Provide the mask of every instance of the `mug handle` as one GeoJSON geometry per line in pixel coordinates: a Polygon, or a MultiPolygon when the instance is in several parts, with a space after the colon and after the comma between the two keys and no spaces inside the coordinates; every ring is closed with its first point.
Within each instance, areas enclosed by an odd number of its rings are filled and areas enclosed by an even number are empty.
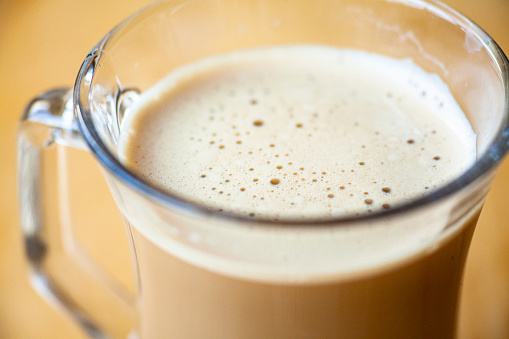
{"type": "MultiPolygon", "coordinates": [[[[64,243],[60,226],[45,222],[46,213],[52,204],[46,204],[47,200],[52,198],[42,190],[45,176],[43,162],[46,152],[57,144],[83,150],[87,148],[74,120],[72,90],[68,88],[58,88],[42,94],[29,103],[23,115],[18,128],[18,183],[20,218],[24,241],[25,254],[29,263],[31,284],[52,305],[68,314],[91,338],[110,338],[122,326],[100,318],[93,310],[94,305],[97,311],[97,305],[107,305],[115,311],[114,318],[121,324],[135,324],[136,318],[135,299],[132,293],[114,282],[112,277],[83,251],[78,252],[70,250],[64,243]],[[73,297],[66,277],[72,274],[94,292],[82,298],[73,297]],[[71,264],[60,267],[54,263],[55,256],[49,255],[59,250],[71,264]]],[[[58,207],[54,214],[59,215],[58,207]]]]}

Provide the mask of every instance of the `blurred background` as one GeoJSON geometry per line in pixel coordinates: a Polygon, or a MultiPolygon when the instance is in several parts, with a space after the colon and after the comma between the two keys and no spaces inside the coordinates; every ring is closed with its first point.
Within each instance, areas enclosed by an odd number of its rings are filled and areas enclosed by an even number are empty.
{"type": "MultiPolygon", "coordinates": [[[[52,88],[72,85],[81,64],[87,53],[115,24],[151,2],[147,0],[22,0],[0,0],[0,155],[3,160],[0,169],[0,338],[85,338],[84,334],[66,316],[50,307],[34,290],[29,283],[18,222],[16,183],[16,147],[15,136],[17,122],[29,100],[41,92],[52,88]]],[[[509,209],[507,203],[509,199],[509,159],[506,159],[490,193],[474,237],[467,263],[460,308],[459,339],[488,338],[509,339],[509,209]]],[[[127,249],[120,220],[107,191],[99,170],[89,155],[70,153],[68,157],[74,173],[71,179],[73,196],[80,196],[79,201],[73,206],[79,219],[77,223],[83,231],[76,231],[83,246],[124,284],[128,289],[132,289],[127,249]],[[101,243],[101,239],[111,239],[116,236],[120,239],[115,245],[101,243]],[[94,197],[87,193],[88,187],[94,187],[94,197]],[[103,228],[105,221],[112,226],[103,228]]],[[[509,53],[509,0],[444,0],[450,5],[465,14],[482,27],[509,53]]]]}

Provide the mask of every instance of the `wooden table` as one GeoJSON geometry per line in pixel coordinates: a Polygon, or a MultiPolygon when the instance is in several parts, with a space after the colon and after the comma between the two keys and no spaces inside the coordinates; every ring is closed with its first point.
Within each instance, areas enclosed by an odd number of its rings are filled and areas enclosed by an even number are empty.
{"type": "MultiPolygon", "coordinates": [[[[4,162],[0,169],[0,338],[84,338],[83,333],[67,318],[52,308],[30,287],[27,276],[27,267],[23,255],[17,214],[15,129],[18,120],[27,102],[38,93],[51,88],[72,84],[82,61],[89,50],[106,32],[122,19],[150,2],[149,0],[89,0],[85,1],[51,0],[42,1],[30,0],[0,0],[0,154],[4,162]]],[[[460,338],[509,338],[509,208],[507,202],[509,195],[509,160],[505,160],[490,194],[474,237],[464,279],[460,321],[460,338]]],[[[446,2],[464,13],[483,27],[505,50],[509,51],[509,0],[446,0],[446,2]]],[[[129,268],[127,263],[115,264],[125,253],[125,248],[108,248],[99,246],[97,254],[110,259],[110,266],[120,276],[129,268]]],[[[103,184],[96,166],[89,158],[79,165],[89,175],[97,176],[98,186],[103,184]]],[[[111,217],[99,215],[102,219],[111,217]]]]}

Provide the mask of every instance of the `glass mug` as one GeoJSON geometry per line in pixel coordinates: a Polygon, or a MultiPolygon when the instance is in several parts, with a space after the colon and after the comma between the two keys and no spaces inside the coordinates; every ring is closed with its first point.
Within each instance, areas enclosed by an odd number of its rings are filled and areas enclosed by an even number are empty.
{"type": "MultiPolygon", "coordinates": [[[[112,318],[119,317],[129,324],[132,337],[148,338],[378,338],[450,338],[455,336],[459,288],[468,247],[489,186],[508,147],[508,60],[490,37],[472,22],[436,0],[354,0],[328,1],[216,0],[176,0],[157,3],[130,17],[107,34],[87,56],[79,72],[74,89],[55,89],[34,99],[27,108],[19,128],[19,178],[21,219],[27,256],[32,267],[32,279],[45,296],[68,312],[90,336],[100,338],[113,335],[112,318]],[[477,161],[459,177],[430,194],[386,211],[355,217],[347,216],[320,222],[272,222],[216,213],[156,189],[126,169],[118,160],[117,145],[124,111],[137,97],[177,67],[214,54],[278,44],[321,44],[369,51],[397,58],[410,58],[425,71],[437,74],[446,82],[477,134],[477,161]],[[120,297],[117,289],[104,285],[93,270],[82,267],[79,278],[90,282],[90,290],[101,294],[104,304],[112,304],[116,311],[106,315],[94,311],[87,293],[71,293],[65,270],[56,262],[51,250],[62,245],[63,238],[51,223],[46,222],[42,164],[48,150],[57,144],[88,150],[96,156],[124,221],[137,285],[133,302],[120,297]],[[365,241],[367,234],[385,239],[381,243],[365,241]],[[312,251],[313,257],[298,256],[312,251]],[[418,235],[422,241],[411,241],[418,235]]],[[[74,266],[87,266],[77,261],[74,266]]]]}

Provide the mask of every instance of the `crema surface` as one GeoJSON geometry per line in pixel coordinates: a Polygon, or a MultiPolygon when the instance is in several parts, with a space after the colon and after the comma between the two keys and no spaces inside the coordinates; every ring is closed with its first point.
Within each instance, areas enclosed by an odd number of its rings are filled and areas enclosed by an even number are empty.
{"type": "Polygon", "coordinates": [[[419,197],[457,177],[476,160],[475,136],[465,116],[445,85],[437,76],[426,73],[408,60],[396,60],[364,52],[309,45],[305,46],[284,46],[238,52],[208,58],[180,68],[142,95],[137,103],[130,108],[123,122],[119,146],[121,159],[128,168],[153,185],[189,201],[220,211],[273,220],[328,218],[365,213],[391,208],[405,201],[419,197]]]}

